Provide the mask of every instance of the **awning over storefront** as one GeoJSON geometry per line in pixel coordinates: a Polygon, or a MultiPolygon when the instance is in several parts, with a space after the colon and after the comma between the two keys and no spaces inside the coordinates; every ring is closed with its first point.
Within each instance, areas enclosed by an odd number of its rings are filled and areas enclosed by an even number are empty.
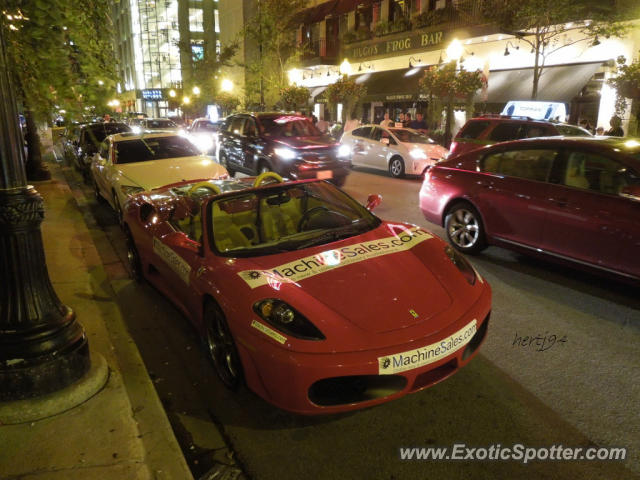
{"type": "MultiPolygon", "coordinates": [[[[378,72],[370,72],[354,76],[355,82],[367,86],[367,95],[360,101],[365,102],[392,102],[415,101],[420,99],[419,87],[418,83],[423,74],[423,66],[418,68],[393,70],[378,72]]],[[[319,93],[314,102],[326,103],[326,98],[324,93],[319,93]]]]}
{"type": "MultiPolygon", "coordinates": [[[[545,67],[540,78],[538,89],[538,99],[542,100],[569,103],[589,81],[601,66],[602,62],[587,63],[545,67]]],[[[488,80],[488,96],[487,103],[505,103],[511,100],[530,100],[533,83],[533,67],[524,69],[502,70],[491,71],[488,80]]],[[[476,97],[476,102],[482,101],[480,92],[476,97]]]]}

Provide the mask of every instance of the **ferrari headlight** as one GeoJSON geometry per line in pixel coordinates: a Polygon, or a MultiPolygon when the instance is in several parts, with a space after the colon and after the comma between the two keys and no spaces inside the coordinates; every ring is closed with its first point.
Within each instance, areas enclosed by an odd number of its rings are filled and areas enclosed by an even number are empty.
{"type": "Polygon", "coordinates": [[[410,152],[411,157],[417,160],[423,160],[427,159],[427,155],[425,151],[421,149],[417,148],[413,148],[410,152]]]}
{"type": "Polygon", "coordinates": [[[326,337],[307,319],[285,302],[277,299],[265,299],[255,303],[253,309],[261,318],[279,330],[294,337],[307,340],[324,340],[326,337]]]}
{"type": "Polygon", "coordinates": [[[338,158],[348,158],[351,154],[351,148],[347,145],[341,145],[338,147],[337,154],[338,158]]]}
{"type": "Polygon", "coordinates": [[[476,281],[476,275],[475,271],[466,258],[449,245],[445,246],[445,252],[451,261],[464,276],[467,281],[470,285],[474,285],[476,281]]]}
{"type": "Polygon", "coordinates": [[[137,186],[121,185],[123,186],[120,186],[121,191],[127,196],[130,196],[140,192],[144,191],[144,188],[137,186]]]}
{"type": "Polygon", "coordinates": [[[274,149],[274,153],[281,158],[285,160],[293,160],[297,156],[296,152],[291,149],[287,148],[278,147],[274,149]]]}

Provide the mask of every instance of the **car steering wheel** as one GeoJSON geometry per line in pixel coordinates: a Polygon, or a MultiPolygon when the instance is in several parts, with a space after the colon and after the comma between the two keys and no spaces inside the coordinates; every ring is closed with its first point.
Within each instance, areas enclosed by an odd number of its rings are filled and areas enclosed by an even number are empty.
{"type": "Polygon", "coordinates": [[[298,231],[305,231],[307,225],[313,216],[321,212],[328,214],[332,214],[340,216],[349,221],[349,218],[345,215],[339,212],[330,209],[324,206],[317,206],[308,210],[303,214],[298,223],[298,231]]]}
{"type": "Polygon", "coordinates": [[[255,180],[253,184],[253,187],[258,187],[265,180],[269,178],[275,179],[278,183],[283,183],[284,181],[282,177],[276,173],[271,171],[267,171],[259,175],[255,180]]]}
{"type": "Polygon", "coordinates": [[[202,181],[195,184],[188,190],[187,194],[190,196],[197,190],[201,188],[204,188],[209,190],[215,194],[220,194],[221,192],[220,188],[218,186],[214,185],[207,181],[202,181]]]}

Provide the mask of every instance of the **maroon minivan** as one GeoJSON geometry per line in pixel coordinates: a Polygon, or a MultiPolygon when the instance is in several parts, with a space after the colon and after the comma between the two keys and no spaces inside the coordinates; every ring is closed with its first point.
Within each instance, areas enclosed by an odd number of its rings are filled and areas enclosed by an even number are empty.
{"type": "Polygon", "coordinates": [[[456,249],[466,253],[477,253],[491,244],[544,256],[604,272],[614,273],[634,282],[640,281],[640,140],[627,138],[561,137],[511,141],[481,148],[436,164],[427,172],[420,193],[420,207],[427,220],[444,226],[449,240],[456,249]]]}

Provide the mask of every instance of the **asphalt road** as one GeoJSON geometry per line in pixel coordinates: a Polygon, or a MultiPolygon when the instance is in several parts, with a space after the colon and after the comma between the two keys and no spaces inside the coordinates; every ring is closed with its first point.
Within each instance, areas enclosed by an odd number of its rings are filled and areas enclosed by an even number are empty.
{"type": "MultiPolygon", "coordinates": [[[[413,479],[417,478],[476,479],[625,479],[640,478],[640,301],[638,289],[494,248],[470,259],[493,287],[494,301],[489,333],[479,356],[458,374],[430,389],[375,408],[342,415],[309,418],[290,415],[274,408],[245,389],[233,395],[222,387],[201,349],[198,337],[182,315],[154,289],[122,278],[113,282],[120,306],[196,478],[208,469],[217,452],[215,446],[207,445],[208,432],[219,429],[250,479],[413,479]],[[608,446],[628,448],[627,461],[535,461],[525,465],[515,461],[409,461],[400,459],[401,447],[452,447],[456,443],[476,448],[499,444],[504,448],[519,444],[529,447],[549,447],[559,444],[572,447],[608,446]],[[518,335],[548,337],[545,351],[516,344],[518,335]],[[567,341],[551,344],[551,335],[567,341]]],[[[425,221],[417,207],[418,179],[391,179],[387,175],[358,169],[350,175],[344,189],[363,204],[370,193],[382,193],[384,202],[374,212],[383,219],[403,220],[422,225],[442,236],[442,229],[425,221]]],[[[124,239],[107,204],[88,201],[86,214],[96,219],[123,262],[125,258],[124,239]]],[[[88,198],[92,191],[75,179],[88,198]]]]}

